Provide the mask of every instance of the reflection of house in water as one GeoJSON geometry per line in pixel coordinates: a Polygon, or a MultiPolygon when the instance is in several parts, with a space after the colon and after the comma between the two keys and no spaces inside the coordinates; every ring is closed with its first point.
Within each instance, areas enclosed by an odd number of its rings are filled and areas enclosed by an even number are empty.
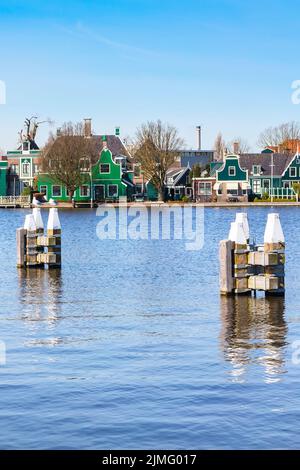
{"type": "Polygon", "coordinates": [[[285,303],[284,298],[280,297],[270,297],[256,298],[248,296],[244,296],[228,297],[222,296],[220,300],[222,326],[221,337],[221,344],[226,360],[232,364],[231,374],[233,379],[238,382],[245,382],[252,366],[264,369],[264,382],[271,382],[280,381],[281,375],[285,372],[284,365],[284,349],[286,342],[287,326],[284,319],[285,303]]]}
{"type": "Polygon", "coordinates": [[[18,270],[19,276],[19,298],[22,305],[22,316],[25,321],[46,321],[49,323],[54,323],[58,320],[60,312],[60,305],[61,289],[62,285],[61,280],[61,274],[60,270],[40,270],[32,269],[22,270],[18,270]]]}

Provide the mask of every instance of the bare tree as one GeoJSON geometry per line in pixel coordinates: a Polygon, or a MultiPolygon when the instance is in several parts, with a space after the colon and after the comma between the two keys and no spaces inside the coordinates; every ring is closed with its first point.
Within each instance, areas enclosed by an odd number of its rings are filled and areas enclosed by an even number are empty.
{"type": "Polygon", "coordinates": [[[269,147],[275,147],[276,150],[280,152],[286,152],[291,153],[296,151],[298,142],[299,144],[300,134],[300,123],[295,121],[284,123],[274,127],[270,127],[261,133],[258,140],[258,144],[264,148],[269,147]]]}
{"type": "Polygon", "coordinates": [[[59,136],[50,135],[49,140],[42,152],[42,170],[50,175],[56,181],[62,184],[67,188],[68,194],[71,201],[77,187],[79,187],[85,180],[85,175],[84,170],[89,169],[90,165],[97,161],[98,155],[95,139],[84,137],[84,128],[82,123],[70,123],[64,123],[61,128],[59,136]]]}
{"type": "Polygon", "coordinates": [[[135,158],[140,164],[146,179],[150,180],[158,192],[159,201],[164,199],[165,182],[167,170],[173,165],[176,159],[180,154],[180,149],[183,148],[184,142],[180,137],[176,128],[167,123],[163,123],[159,120],[155,122],[148,122],[141,125],[136,134],[136,146],[135,158]]]}
{"type": "Polygon", "coordinates": [[[30,141],[35,140],[38,128],[41,124],[48,123],[50,126],[53,125],[53,121],[49,118],[45,120],[39,121],[37,121],[37,116],[31,116],[30,118],[26,118],[24,123],[25,129],[25,134],[23,134],[23,129],[19,132],[19,136],[20,142],[21,144],[26,138],[30,141]]]}
{"type": "Polygon", "coordinates": [[[214,148],[215,156],[215,160],[220,161],[224,160],[223,159],[224,154],[225,150],[225,143],[222,136],[221,132],[219,132],[215,140],[214,148]]]}

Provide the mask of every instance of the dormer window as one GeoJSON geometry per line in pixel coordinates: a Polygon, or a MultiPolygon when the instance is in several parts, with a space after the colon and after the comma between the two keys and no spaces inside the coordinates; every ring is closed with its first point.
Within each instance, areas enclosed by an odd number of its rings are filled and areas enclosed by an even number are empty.
{"type": "Polygon", "coordinates": [[[261,165],[253,165],[252,171],[253,173],[253,175],[260,175],[261,173],[261,165]]]}
{"type": "Polygon", "coordinates": [[[30,142],[26,141],[22,143],[22,148],[23,152],[28,152],[30,150],[29,143],[30,142]]]}
{"type": "Polygon", "coordinates": [[[236,176],[236,167],[234,166],[229,166],[229,176],[236,176]]]}
{"type": "Polygon", "coordinates": [[[115,163],[120,165],[123,171],[127,170],[126,169],[126,158],[127,157],[119,155],[121,156],[119,156],[115,157],[115,163]]]}
{"type": "Polygon", "coordinates": [[[297,168],[295,167],[290,167],[289,170],[289,176],[292,177],[296,177],[297,175],[297,168]]]}
{"type": "Polygon", "coordinates": [[[80,171],[85,172],[89,171],[90,169],[90,160],[87,158],[81,158],[80,161],[80,171]]]}

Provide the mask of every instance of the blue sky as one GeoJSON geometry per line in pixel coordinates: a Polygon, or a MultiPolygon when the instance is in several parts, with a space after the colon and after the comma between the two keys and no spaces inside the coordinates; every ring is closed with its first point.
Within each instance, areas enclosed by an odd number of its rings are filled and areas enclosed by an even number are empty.
{"type": "MultiPolygon", "coordinates": [[[[55,121],[52,131],[64,121],[78,121],[85,117],[92,117],[94,130],[99,133],[111,133],[116,125],[120,125],[123,136],[132,135],[140,122],[159,118],[177,126],[189,149],[195,146],[195,126],[200,123],[203,128],[203,147],[211,148],[218,130],[222,132],[227,141],[239,136],[248,140],[255,151],[258,134],[266,127],[290,120],[300,120],[300,106],[293,105],[291,99],[291,83],[300,78],[298,54],[299,42],[300,4],[295,0],[245,0],[138,0],[59,1],[45,2],[28,0],[4,2],[0,0],[0,80],[6,81],[6,105],[0,105],[0,147],[6,149],[15,147],[25,116],[38,115],[41,119],[49,117],[55,121]]],[[[50,129],[45,125],[38,136],[39,144],[43,143],[50,129]]]]}

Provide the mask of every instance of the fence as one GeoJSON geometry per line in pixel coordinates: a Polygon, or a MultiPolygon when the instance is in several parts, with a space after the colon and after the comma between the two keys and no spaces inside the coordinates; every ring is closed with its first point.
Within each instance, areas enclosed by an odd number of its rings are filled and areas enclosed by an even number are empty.
{"type": "Polygon", "coordinates": [[[0,196],[0,206],[5,207],[30,206],[30,196],[0,196]]]}
{"type": "Polygon", "coordinates": [[[297,195],[293,188],[271,188],[269,192],[269,196],[274,198],[283,199],[293,199],[297,198],[297,195]]]}

